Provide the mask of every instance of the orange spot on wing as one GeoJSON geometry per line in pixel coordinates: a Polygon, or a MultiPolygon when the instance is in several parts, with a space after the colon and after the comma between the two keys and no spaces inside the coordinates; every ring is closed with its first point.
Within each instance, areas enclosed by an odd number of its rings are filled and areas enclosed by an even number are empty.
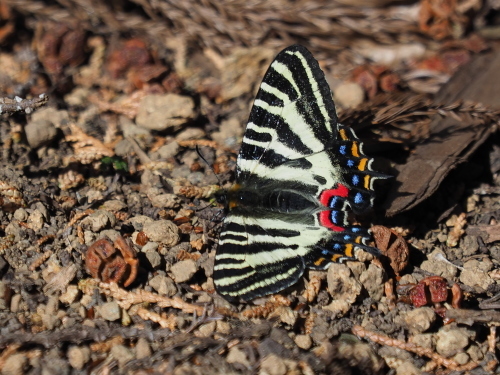
{"type": "Polygon", "coordinates": [[[366,175],[364,179],[364,187],[369,190],[371,189],[370,186],[370,175],[366,175]]]}
{"type": "Polygon", "coordinates": [[[342,140],[348,140],[348,138],[344,129],[341,129],[339,132],[339,134],[342,140]]]}
{"type": "Polygon", "coordinates": [[[331,261],[335,262],[339,261],[337,260],[343,256],[344,255],[338,254],[334,254],[336,255],[332,256],[331,261]]]}
{"type": "Polygon", "coordinates": [[[351,151],[352,155],[356,157],[359,157],[360,156],[359,153],[358,143],[357,142],[353,142],[352,144],[351,151]]]}
{"type": "Polygon", "coordinates": [[[317,266],[320,266],[325,260],[325,258],[319,258],[318,260],[313,263],[317,266]]]}
{"type": "Polygon", "coordinates": [[[344,252],[345,256],[352,257],[353,255],[353,246],[351,244],[347,244],[345,247],[344,252]]]}
{"type": "Polygon", "coordinates": [[[368,160],[367,158],[363,158],[363,160],[362,158],[358,165],[358,169],[362,171],[363,171],[367,168],[366,167],[368,160]]]}

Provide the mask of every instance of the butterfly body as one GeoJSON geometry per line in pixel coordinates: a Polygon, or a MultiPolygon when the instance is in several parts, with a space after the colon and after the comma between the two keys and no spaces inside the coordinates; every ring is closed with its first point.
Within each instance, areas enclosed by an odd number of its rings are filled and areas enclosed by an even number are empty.
{"type": "Polygon", "coordinates": [[[330,263],[354,258],[354,249],[359,248],[377,254],[377,250],[366,245],[370,237],[368,229],[350,224],[351,213],[362,213],[371,207],[374,196],[373,181],[382,177],[371,169],[372,160],[364,155],[361,144],[352,130],[338,123],[329,87],[317,62],[303,46],[291,46],[284,50],[275,58],[264,78],[253,106],[237,160],[236,183],[226,194],[227,214],[221,231],[214,269],[214,281],[218,292],[229,300],[239,298],[247,300],[279,291],[297,282],[307,268],[325,269],[330,263]]]}

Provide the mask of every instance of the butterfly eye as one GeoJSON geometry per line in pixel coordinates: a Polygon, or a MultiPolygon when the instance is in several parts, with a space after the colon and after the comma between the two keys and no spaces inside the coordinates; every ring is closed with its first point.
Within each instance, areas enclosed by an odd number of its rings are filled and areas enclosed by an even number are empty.
{"type": "Polygon", "coordinates": [[[227,200],[227,194],[224,192],[223,191],[215,193],[215,197],[216,201],[220,204],[226,204],[227,200]]]}

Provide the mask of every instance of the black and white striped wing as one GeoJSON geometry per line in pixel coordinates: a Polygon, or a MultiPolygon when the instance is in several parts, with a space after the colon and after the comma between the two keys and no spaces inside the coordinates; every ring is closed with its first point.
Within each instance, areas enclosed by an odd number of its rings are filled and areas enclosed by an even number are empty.
{"type": "Polygon", "coordinates": [[[296,45],[284,50],[276,57],[265,75],[253,105],[239,154],[237,168],[237,179],[244,179],[251,174],[264,177],[276,173],[276,167],[292,160],[301,159],[305,156],[323,151],[331,146],[333,141],[332,134],[337,132],[337,118],[329,86],[317,62],[306,48],[296,45]]]}
{"type": "Polygon", "coordinates": [[[338,124],[334,104],[329,87],[318,63],[305,47],[294,45],[279,53],[265,75],[253,105],[237,161],[236,183],[228,193],[228,212],[221,232],[214,268],[214,281],[218,292],[228,299],[240,298],[246,300],[277,292],[297,282],[306,267],[324,269],[330,262],[352,259],[354,248],[360,248],[376,253],[376,249],[364,245],[370,236],[366,229],[349,225],[347,211],[362,212],[369,208],[373,199],[372,180],[381,177],[371,170],[372,159],[366,157],[357,138],[351,129],[338,124]]]}

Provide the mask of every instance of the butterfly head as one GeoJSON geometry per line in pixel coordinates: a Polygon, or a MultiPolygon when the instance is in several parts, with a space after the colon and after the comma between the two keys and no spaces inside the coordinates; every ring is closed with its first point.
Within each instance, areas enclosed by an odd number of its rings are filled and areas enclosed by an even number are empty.
{"type": "Polygon", "coordinates": [[[223,189],[219,189],[214,193],[214,197],[217,202],[222,205],[227,206],[228,197],[228,193],[227,190],[223,189]]]}

